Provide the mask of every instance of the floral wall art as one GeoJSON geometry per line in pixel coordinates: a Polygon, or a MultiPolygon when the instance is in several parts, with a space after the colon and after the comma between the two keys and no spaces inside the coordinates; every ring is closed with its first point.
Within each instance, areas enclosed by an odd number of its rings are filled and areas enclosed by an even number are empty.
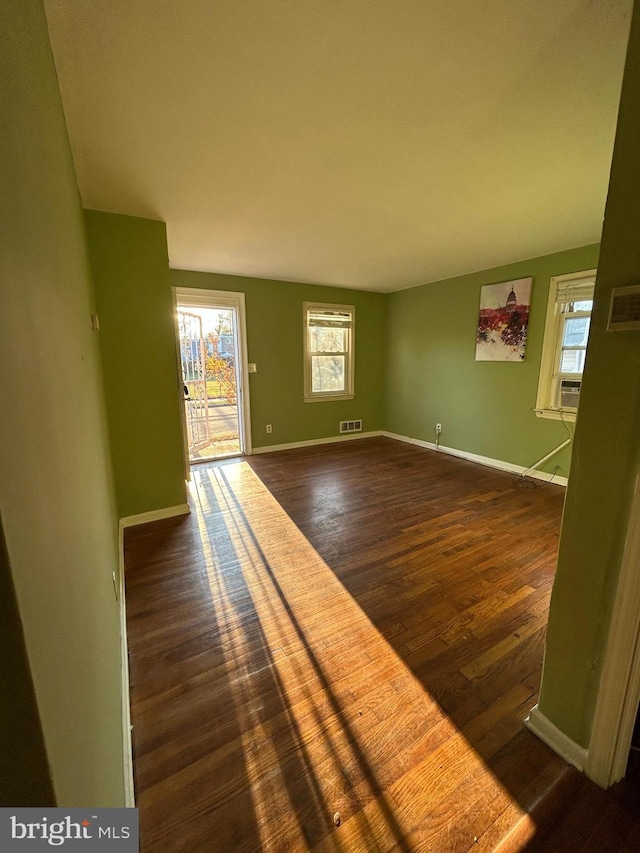
{"type": "Polygon", "coordinates": [[[476,343],[476,361],[520,361],[524,359],[528,325],[532,277],[515,280],[481,287],[480,305],[476,343]]]}

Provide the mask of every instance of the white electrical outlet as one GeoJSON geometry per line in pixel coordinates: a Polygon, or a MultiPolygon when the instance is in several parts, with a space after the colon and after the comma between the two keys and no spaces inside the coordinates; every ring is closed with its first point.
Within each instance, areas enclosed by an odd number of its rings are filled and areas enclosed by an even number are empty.
{"type": "Polygon", "coordinates": [[[435,432],[437,435],[441,434],[442,430],[442,426],[441,423],[436,423],[435,428],[435,432]]]}
{"type": "Polygon", "coordinates": [[[266,427],[266,433],[268,434],[272,434],[273,431],[272,424],[267,424],[266,427]]]}

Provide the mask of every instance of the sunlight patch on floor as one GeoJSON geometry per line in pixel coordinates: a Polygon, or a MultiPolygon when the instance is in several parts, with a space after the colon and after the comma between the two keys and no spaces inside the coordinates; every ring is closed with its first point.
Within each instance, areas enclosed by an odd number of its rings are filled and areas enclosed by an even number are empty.
{"type": "MultiPolygon", "coordinates": [[[[429,812],[429,840],[440,837],[444,844],[452,831],[450,802],[460,792],[478,801],[478,825],[470,847],[485,831],[482,810],[518,821],[524,812],[476,754],[470,751],[470,744],[396,653],[245,461],[195,470],[190,486],[217,620],[222,627],[236,709],[241,725],[245,758],[258,826],[264,826],[276,807],[282,815],[282,839],[288,838],[292,849],[305,849],[305,826],[329,827],[336,813],[340,814],[340,830],[327,836],[317,849],[347,850],[408,849],[420,844],[420,828],[429,812]],[[276,703],[279,713],[261,716],[261,701],[276,703]]],[[[273,839],[262,838],[266,850],[273,839]]]]}

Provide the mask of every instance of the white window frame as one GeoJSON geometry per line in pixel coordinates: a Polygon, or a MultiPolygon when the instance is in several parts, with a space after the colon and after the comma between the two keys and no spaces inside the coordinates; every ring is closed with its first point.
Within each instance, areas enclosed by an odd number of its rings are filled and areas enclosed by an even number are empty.
{"type": "MultiPolygon", "coordinates": [[[[303,309],[304,373],[304,402],[312,402],[353,399],[355,395],[354,389],[355,359],[354,347],[355,335],[355,307],[351,305],[344,305],[329,303],[303,302],[303,309]],[[308,321],[309,311],[333,311],[350,314],[351,322],[347,337],[347,348],[340,354],[345,354],[345,391],[329,392],[312,392],[312,355],[323,355],[310,349],[310,327],[308,321]]],[[[337,353],[326,353],[331,356],[337,353]]]]}
{"type": "MultiPolygon", "coordinates": [[[[558,387],[562,379],[582,380],[582,374],[560,374],[559,370],[564,322],[567,316],[557,298],[559,287],[572,283],[576,286],[590,282],[595,283],[597,269],[583,271],[551,277],[550,284],[537,396],[535,412],[537,417],[575,422],[577,409],[562,409],[557,405],[558,387]]],[[[578,312],[575,316],[590,316],[591,312],[578,312]]]]}

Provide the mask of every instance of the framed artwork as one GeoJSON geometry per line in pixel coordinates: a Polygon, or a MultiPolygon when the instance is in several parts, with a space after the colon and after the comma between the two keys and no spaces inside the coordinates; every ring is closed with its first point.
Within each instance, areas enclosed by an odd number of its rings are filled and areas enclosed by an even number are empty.
{"type": "Polygon", "coordinates": [[[529,315],[532,277],[488,285],[481,287],[479,315],[476,342],[476,361],[524,361],[529,315]]]}

